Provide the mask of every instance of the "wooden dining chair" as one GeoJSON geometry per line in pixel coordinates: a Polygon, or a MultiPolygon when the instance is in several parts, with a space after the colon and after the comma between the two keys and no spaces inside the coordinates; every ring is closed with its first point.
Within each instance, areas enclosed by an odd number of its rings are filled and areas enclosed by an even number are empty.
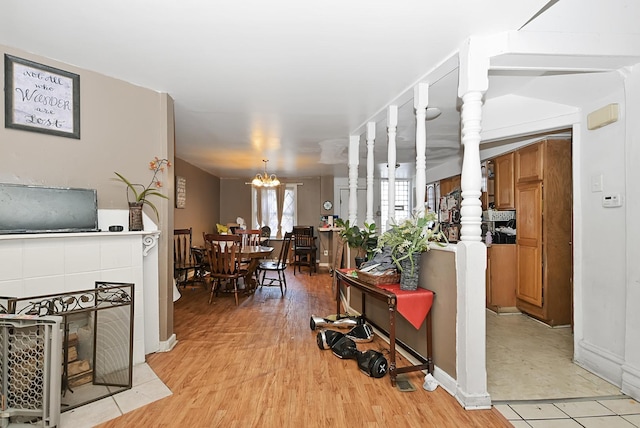
{"type": "MultiPolygon", "coordinates": [[[[241,237],[237,235],[229,234],[210,234],[203,232],[203,240],[205,243],[205,253],[206,251],[207,242],[215,242],[220,243],[223,247],[228,244],[236,244],[241,247],[241,237]]],[[[208,256],[209,255],[205,254],[205,259],[208,267],[209,263],[208,256]]]]}
{"type": "Polygon", "coordinates": [[[268,246],[269,246],[271,234],[271,228],[268,226],[264,226],[260,229],[261,233],[261,245],[268,246]]]}
{"type": "Polygon", "coordinates": [[[287,267],[288,257],[291,244],[293,240],[293,233],[287,232],[284,236],[281,249],[277,260],[266,260],[260,263],[257,271],[258,275],[262,274],[262,277],[259,283],[260,287],[267,286],[272,286],[279,285],[283,297],[284,295],[284,290],[287,286],[286,281],[285,271],[287,267]],[[278,277],[267,277],[267,273],[274,272],[278,277]]]}
{"type": "MultiPolygon", "coordinates": [[[[242,247],[249,246],[261,246],[261,230],[257,229],[248,230],[242,229],[235,230],[235,234],[241,237],[241,242],[242,247]]],[[[240,261],[241,265],[241,269],[246,271],[249,266],[251,262],[251,258],[241,258],[240,261]]],[[[257,284],[259,283],[259,279],[256,271],[255,279],[257,284]]]]}
{"type": "Polygon", "coordinates": [[[317,248],[315,242],[315,238],[313,235],[313,226],[294,226],[293,230],[294,240],[294,276],[295,274],[295,267],[298,266],[298,272],[301,272],[301,266],[309,266],[309,275],[313,272],[317,272],[316,259],[317,248]]]}
{"type": "Polygon", "coordinates": [[[242,229],[235,230],[235,234],[240,236],[242,239],[242,246],[257,246],[261,245],[261,230],[259,229],[246,230],[242,229]]]}
{"type": "Polygon", "coordinates": [[[236,306],[240,305],[238,295],[241,290],[238,287],[238,281],[243,275],[239,265],[240,246],[238,239],[227,239],[230,235],[223,235],[205,234],[205,250],[207,254],[209,262],[209,276],[212,282],[209,300],[209,304],[211,304],[215,295],[221,292],[234,293],[236,306]],[[223,289],[223,282],[225,286],[223,289]]]}
{"type": "Polygon", "coordinates": [[[202,274],[204,265],[194,256],[192,248],[192,228],[186,229],[174,229],[173,238],[174,236],[174,278],[178,287],[185,286],[190,283],[203,282],[202,274]]]}

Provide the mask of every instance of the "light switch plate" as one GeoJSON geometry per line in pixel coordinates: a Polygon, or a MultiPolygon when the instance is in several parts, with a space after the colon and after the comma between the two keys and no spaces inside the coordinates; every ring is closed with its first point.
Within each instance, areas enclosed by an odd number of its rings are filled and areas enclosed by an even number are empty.
{"type": "Polygon", "coordinates": [[[592,175],[591,178],[591,191],[594,192],[602,192],[603,190],[603,176],[602,174],[598,174],[596,175],[592,175]]]}

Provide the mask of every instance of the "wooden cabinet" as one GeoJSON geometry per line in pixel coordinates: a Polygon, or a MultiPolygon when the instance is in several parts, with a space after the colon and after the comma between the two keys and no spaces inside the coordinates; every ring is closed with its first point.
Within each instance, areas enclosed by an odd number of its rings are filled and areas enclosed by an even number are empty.
{"type": "Polygon", "coordinates": [[[498,210],[510,210],[515,209],[514,184],[514,153],[511,152],[494,159],[495,183],[495,208],[498,210]]]}
{"type": "Polygon", "coordinates": [[[545,144],[537,143],[520,149],[515,152],[515,165],[516,183],[520,183],[543,180],[543,174],[544,152],[545,144]]]}
{"type": "Polygon", "coordinates": [[[513,312],[516,310],[516,246],[512,244],[496,244],[487,248],[487,252],[488,258],[487,262],[486,295],[486,307],[498,313],[513,312]]]}
{"type": "Polygon", "coordinates": [[[440,180],[440,196],[446,195],[452,191],[457,189],[461,189],[461,175],[457,175],[455,176],[440,180]]]}
{"type": "Polygon", "coordinates": [[[481,198],[482,210],[484,211],[495,207],[495,191],[495,180],[494,167],[493,160],[489,159],[483,163],[482,168],[483,179],[486,183],[485,189],[482,190],[481,198]]]}
{"type": "Polygon", "coordinates": [[[516,189],[515,198],[517,232],[516,251],[516,293],[518,309],[535,317],[550,325],[565,325],[571,323],[572,305],[572,190],[571,141],[567,139],[545,139],[531,146],[524,147],[515,152],[516,189]]]}
{"type": "Polygon", "coordinates": [[[517,277],[517,286],[518,298],[538,307],[542,307],[542,280],[541,276],[542,248],[542,181],[519,185],[517,192],[517,204],[518,208],[516,212],[517,236],[517,258],[518,262],[517,277]]]}

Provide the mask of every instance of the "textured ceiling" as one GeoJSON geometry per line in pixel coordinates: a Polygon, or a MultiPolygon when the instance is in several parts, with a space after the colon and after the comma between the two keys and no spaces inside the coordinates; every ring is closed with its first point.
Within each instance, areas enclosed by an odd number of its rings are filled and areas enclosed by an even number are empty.
{"type": "MultiPolygon", "coordinates": [[[[332,0],[313,4],[292,0],[258,1],[165,0],[90,2],[83,0],[60,0],[35,4],[21,0],[3,0],[0,6],[0,43],[170,94],[175,101],[176,127],[176,156],[221,177],[247,177],[263,169],[262,159],[269,159],[268,170],[284,177],[329,175],[346,176],[346,149],[349,135],[359,130],[395,100],[455,53],[470,35],[518,30],[548,4],[547,0],[422,1],[414,0],[332,0]]],[[[443,109],[441,117],[427,122],[428,162],[438,162],[460,154],[457,73],[451,72],[430,87],[430,104],[443,109]]],[[[400,108],[398,132],[398,162],[410,164],[415,156],[413,101],[407,98],[400,108]]],[[[377,126],[376,159],[386,165],[386,124],[377,126]]],[[[578,0],[562,0],[528,25],[553,26],[553,9],[578,0]]],[[[504,80],[508,90],[524,87],[533,76],[504,80]]]]}

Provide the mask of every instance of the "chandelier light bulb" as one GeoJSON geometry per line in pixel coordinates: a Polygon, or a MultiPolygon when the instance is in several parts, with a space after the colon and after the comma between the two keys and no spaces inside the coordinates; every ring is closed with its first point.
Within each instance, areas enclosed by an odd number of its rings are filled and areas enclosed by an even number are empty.
{"type": "Polygon", "coordinates": [[[276,187],[281,184],[279,180],[275,174],[269,175],[266,170],[266,164],[269,160],[262,160],[265,164],[264,169],[264,174],[257,173],[255,177],[252,181],[251,184],[257,187],[276,187]]]}

